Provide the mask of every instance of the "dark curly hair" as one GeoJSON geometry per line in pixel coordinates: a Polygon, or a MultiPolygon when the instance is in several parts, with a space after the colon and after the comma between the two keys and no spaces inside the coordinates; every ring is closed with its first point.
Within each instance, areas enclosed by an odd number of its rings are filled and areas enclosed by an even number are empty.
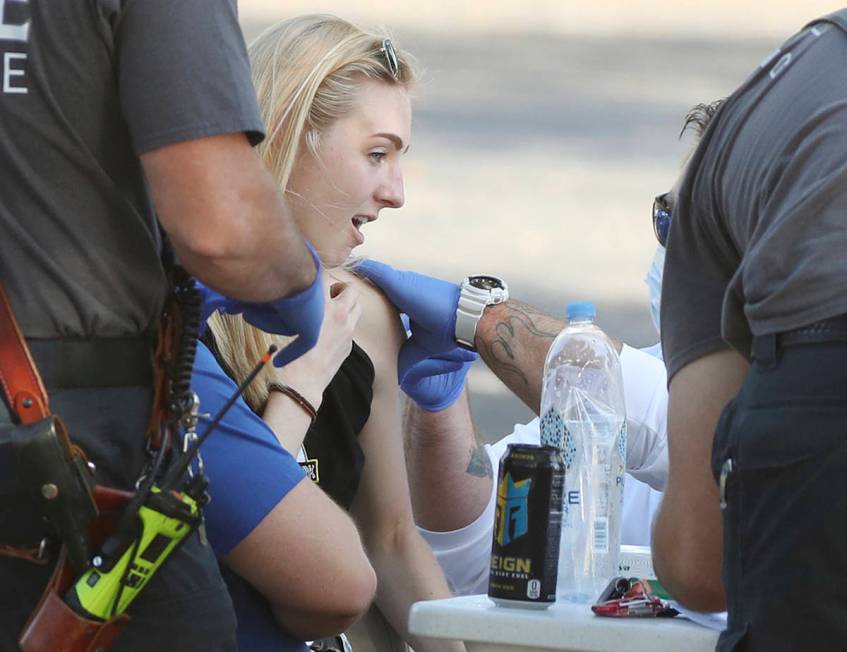
{"type": "Polygon", "coordinates": [[[681,137],[689,128],[693,129],[698,139],[703,136],[713,118],[718,112],[725,102],[725,98],[708,103],[697,104],[689,111],[685,117],[683,125],[679,135],[681,137]]]}

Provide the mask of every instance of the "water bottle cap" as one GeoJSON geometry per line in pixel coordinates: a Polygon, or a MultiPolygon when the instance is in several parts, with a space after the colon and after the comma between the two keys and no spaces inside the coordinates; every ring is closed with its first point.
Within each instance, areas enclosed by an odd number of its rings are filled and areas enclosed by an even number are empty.
{"type": "Polygon", "coordinates": [[[567,318],[569,321],[594,320],[596,316],[596,311],[592,302],[576,302],[568,304],[567,309],[567,318]]]}

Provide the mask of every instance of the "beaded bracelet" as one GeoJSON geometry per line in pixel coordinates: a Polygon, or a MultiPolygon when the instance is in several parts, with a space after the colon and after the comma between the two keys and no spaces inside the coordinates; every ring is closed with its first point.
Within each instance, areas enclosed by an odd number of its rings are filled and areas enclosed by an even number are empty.
{"type": "Polygon", "coordinates": [[[314,423],[317,417],[317,412],[314,406],[302,395],[290,386],[277,382],[272,382],[267,385],[268,392],[276,391],[285,394],[300,406],[309,416],[311,421],[310,425],[314,423]]]}

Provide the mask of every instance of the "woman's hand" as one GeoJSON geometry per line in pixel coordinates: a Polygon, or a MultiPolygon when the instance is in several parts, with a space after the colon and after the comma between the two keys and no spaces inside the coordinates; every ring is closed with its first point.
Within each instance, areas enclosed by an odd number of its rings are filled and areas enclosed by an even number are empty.
{"type": "Polygon", "coordinates": [[[353,334],[362,312],[359,290],[346,283],[336,282],[329,286],[327,281],[324,285],[325,299],[324,318],[317,341],[314,347],[304,355],[285,366],[275,370],[275,376],[283,383],[292,387],[305,397],[317,410],[320,406],[324,390],[335,375],[343,362],[351,354],[353,334]]]}

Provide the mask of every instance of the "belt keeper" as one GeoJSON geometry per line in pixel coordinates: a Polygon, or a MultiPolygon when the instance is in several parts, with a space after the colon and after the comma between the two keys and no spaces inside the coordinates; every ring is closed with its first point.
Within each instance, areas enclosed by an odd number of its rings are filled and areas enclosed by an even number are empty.
{"type": "Polygon", "coordinates": [[[753,345],[753,359],[761,367],[766,369],[771,368],[776,364],[778,348],[778,342],[776,334],[767,334],[769,335],[758,336],[754,338],[753,345]]]}
{"type": "Polygon", "coordinates": [[[268,392],[276,391],[284,394],[289,397],[303,409],[310,416],[310,425],[314,423],[317,417],[317,411],[313,405],[301,394],[291,387],[285,384],[278,382],[272,382],[267,385],[268,392]]]}

